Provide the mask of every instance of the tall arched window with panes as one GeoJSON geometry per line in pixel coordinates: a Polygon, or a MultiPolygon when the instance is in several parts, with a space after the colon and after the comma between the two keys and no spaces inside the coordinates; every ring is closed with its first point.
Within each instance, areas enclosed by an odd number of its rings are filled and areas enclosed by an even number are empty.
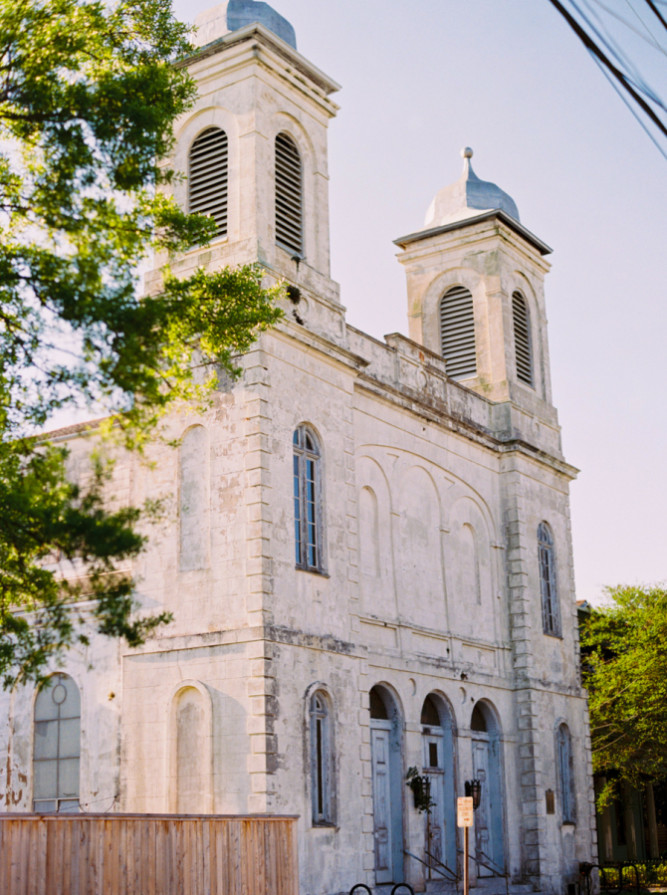
{"type": "Polygon", "coordinates": [[[297,568],[320,572],[324,570],[322,543],[322,530],[323,526],[322,509],[321,454],[318,439],[308,426],[300,425],[295,431],[293,437],[293,491],[294,511],[295,557],[297,568]]]}
{"type": "Polygon", "coordinates": [[[552,532],[547,522],[541,522],[538,528],[538,555],[540,582],[543,628],[544,633],[553,636],[560,636],[561,632],[557,586],[554,541],[552,532]]]}
{"type": "Polygon", "coordinates": [[[446,362],[446,372],[452,379],[461,379],[475,376],[477,371],[473,300],[472,295],[468,289],[462,286],[455,286],[447,291],[440,301],[441,350],[446,362]]]}
{"type": "Polygon", "coordinates": [[[556,740],[558,783],[561,805],[561,815],[562,823],[568,823],[572,824],[576,822],[576,808],[571,737],[568,726],[564,722],[558,726],[556,740]]]}
{"type": "Polygon", "coordinates": [[[312,825],[325,825],[335,823],[334,755],[331,704],[328,696],[323,690],[318,690],[311,696],[309,706],[311,799],[312,805],[312,825]]]}
{"type": "Polygon", "coordinates": [[[194,141],[190,149],[188,181],[189,212],[211,216],[216,225],[216,237],[227,235],[228,198],[228,139],[225,131],[217,127],[208,127],[194,141]]]}
{"type": "Polygon", "coordinates": [[[37,695],[34,707],[33,794],[33,808],[35,812],[73,813],[79,811],[80,714],[80,695],[77,685],[70,676],[58,672],[51,677],[37,695]]]}
{"type": "Polygon", "coordinates": [[[524,296],[516,290],[512,296],[513,325],[515,349],[516,376],[520,381],[532,387],[534,383],[533,376],[533,365],[529,310],[524,296]]]}
{"type": "Polygon", "coordinates": [[[293,139],[287,133],[278,133],[275,142],[275,227],[277,244],[292,254],[301,258],[304,254],[303,225],[303,168],[299,151],[293,139]]]}

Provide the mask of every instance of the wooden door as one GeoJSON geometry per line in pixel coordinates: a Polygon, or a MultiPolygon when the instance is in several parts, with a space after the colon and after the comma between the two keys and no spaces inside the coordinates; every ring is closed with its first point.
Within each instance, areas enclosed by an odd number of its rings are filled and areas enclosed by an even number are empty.
{"type": "Polygon", "coordinates": [[[430,856],[426,861],[434,867],[447,863],[445,852],[445,830],[446,826],[445,805],[445,776],[443,748],[443,734],[431,729],[429,734],[423,733],[423,760],[424,772],[430,779],[431,789],[430,793],[433,804],[430,814],[425,820],[427,826],[426,849],[430,856]]]}
{"type": "Polygon", "coordinates": [[[393,882],[392,850],[391,760],[390,749],[391,723],[373,719],[371,725],[372,769],[374,825],[376,884],[393,882]]]}
{"type": "MultiPolygon", "coordinates": [[[[474,821],[476,857],[487,864],[491,864],[494,853],[492,813],[493,809],[490,790],[489,757],[489,745],[488,738],[473,740],[472,746],[473,758],[473,777],[481,782],[481,798],[479,807],[475,811],[474,821]]],[[[478,868],[478,876],[492,876],[492,871],[479,863],[478,868]]]]}

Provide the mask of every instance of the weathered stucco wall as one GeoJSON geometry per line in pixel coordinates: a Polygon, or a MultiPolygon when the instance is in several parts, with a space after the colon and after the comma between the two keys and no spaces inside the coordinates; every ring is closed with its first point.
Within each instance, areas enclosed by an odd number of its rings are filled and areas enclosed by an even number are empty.
{"type": "MultiPolygon", "coordinates": [[[[227,236],[172,262],[175,272],[260,260],[271,278],[284,275],[295,288],[284,321],[244,356],[239,382],[222,385],[203,412],[183,412],[168,420],[165,435],[181,440],[178,449],[156,442],[145,463],[121,454],[109,488],[110,500],[139,504],[148,498],[162,501],[163,512],[135,569],[138,599],[146,610],[169,609],[175,620],[135,651],[92,635],[90,648],[69,653],[63,666],[81,693],[80,803],[88,811],[235,813],[268,812],[298,814],[302,895],[333,895],[381,879],[378,854],[378,743],[388,742],[396,873],[423,889],[423,865],[400,852],[423,853],[425,824],[403,779],[409,767],[426,768],[428,736],[437,749],[447,816],[442,836],[444,850],[457,846],[451,813],[466,780],[485,771],[491,839],[513,882],[560,894],[595,850],[586,705],[579,683],[568,488],[576,471],[562,459],[557,415],[551,403],[543,278],[549,267],[534,246],[497,218],[412,242],[400,257],[407,271],[411,339],[393,333],[384,344],[346,325],[336,283],[329,279],[326,126],[337,107],[328,99],[336,84],[259,28],[240,40],[233,35],[191,62],[201,88],[196,108],[178,125],[174,164],[185,172],[190,143],[207,125],[224,126],[229,138],[229,227],[227,236]],[[305,258],[295,259],[274,243],[273,140],[281,129],[292,135],[304,159],[305,258]],[[295,561],[293,434],[304,424],[319,444],[318,518],[321,558],[309,571],[295,561]],[[438,302],[450,284],[469,286],[474,298],[479,377],[460,385],[449,379],[439,349],[438,302]],[[531,309],[535,388],[516,380],[510,295],[520,287],[531,309]],[[545,521],[553,534],[559,627],[555,637],[543,632],[537,529],[545,521]],[[576,810],[574,826],[563,821],[555,735],[561,723],[570,729],[576,810]],[[313,819],[316,788],[313,695],[327,706],[322,817],[313,819]],[[421,721],[428,695],[441,723],[421,721]],[[555,813],[547,813],[547,790],[555,794],[555,813]]],[[[0,695],[2,778],[5,809],[27,811],[33,806],[33,691],[27,687],[0,695]]],[[[72,474],[84,481],[92,436],[69,432],[72,474]]],[[[159,258],[147,288],[159,288],[159,258]]],[[[185,185],[179,184],[176,197],[186,204],[185,185]]]]}

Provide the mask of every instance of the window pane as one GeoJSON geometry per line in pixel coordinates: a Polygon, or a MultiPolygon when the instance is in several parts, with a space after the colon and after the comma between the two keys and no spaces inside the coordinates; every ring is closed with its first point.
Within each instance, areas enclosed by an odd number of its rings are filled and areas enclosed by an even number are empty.
{"type": "MultiPolygon", "coordinates": [[[[72,678],[66,675],[61,675],[57,683],[64,687],[65,693],[65,698],[60,704],[60,719],[80,717],[80,696],[78,688],[76,684],[72,678]]],[[[59,690],[59,700],[62,696],[62,692],[59,690]]],[[[54,687],[54,698],[56,696],[54,687]]]]}
{"type": "Polygon", "coordinates": [[[58,742],[58,721],[40,721],[35,724],[34,749],[34,759],[57,758],[58,742]]]}
{"type": "Polygon", "coordinates": [[[59,762],[59,796],[65,798],[67,797],[74,798],[78,797],[79,781],[79,758],[65,759],[59,762]]]}
{"type": "Polygon", "coordinates": [[[35,721],[41,721],[57,719],[58,715],[58,706],[53,700],[52,695],[52,691],[55,684],[51,684],[47,683],[44,689],[39,692],[36,699],[34,713],[35,721]]]}
{"type": "Polygon", "coordinates": [[[57,795],[57,776],[58,764],[57,760],[50,760],[46,761],[34,761],[34,790],[33,794],[36,799],[44,799],[55,798],[57,795]]]}
{"type": "Polygon", "coordinates": [[[57,804],[55,800],[35,800],[33,805],[35,813],[50,813],[56,811],[57,804]]]}
{"type": "Polygon", "coordinates": [[[59,801],[58,808],[58,813],[78,813],[79,809],[79,803],[78,799],[65,799],[59,801]]]}
{"type": "Polygon", "coordinates": [[[79,718],[60,722],[60,740],[59,757],[64,758],[79,758],[80,724],[79,718]]]}

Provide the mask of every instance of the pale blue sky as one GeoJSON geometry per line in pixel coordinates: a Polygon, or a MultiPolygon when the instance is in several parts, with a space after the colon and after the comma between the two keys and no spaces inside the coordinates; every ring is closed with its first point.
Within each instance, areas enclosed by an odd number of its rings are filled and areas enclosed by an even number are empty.
{"type": "MultiPolygon", "coordinates": [[[[571,490],[577,597],[597,601],[605,584],[667,581],[667,359],[667,226],[666,222],[667,168],[664,160],[548,0],[276,0],[272,5],[295,26],[299,51],[343,86],[335,98],[342,109],[330,128],[330,171],[332,270],[352,324],[376,336],[407,329],[404,275],[391,240],[419,229],[434,192],[460,175],[460,147],[473,146],[475,173],[498,184],[516,200],[524,225],[554,248],[546,288],[554,398],[559,411],[566,459],[583,471],[571,490]]],[[[647,67],[654,87],[666,95],[665,57],[638,41],[628,47],[647,67]]],[[[174,0],[176,16],[187,21],[213,4],[208,0],[174,0]]],[[[632,7],[650,21],[640,0],[607,0],[607,5],[632,18],[632,7]]]]}

